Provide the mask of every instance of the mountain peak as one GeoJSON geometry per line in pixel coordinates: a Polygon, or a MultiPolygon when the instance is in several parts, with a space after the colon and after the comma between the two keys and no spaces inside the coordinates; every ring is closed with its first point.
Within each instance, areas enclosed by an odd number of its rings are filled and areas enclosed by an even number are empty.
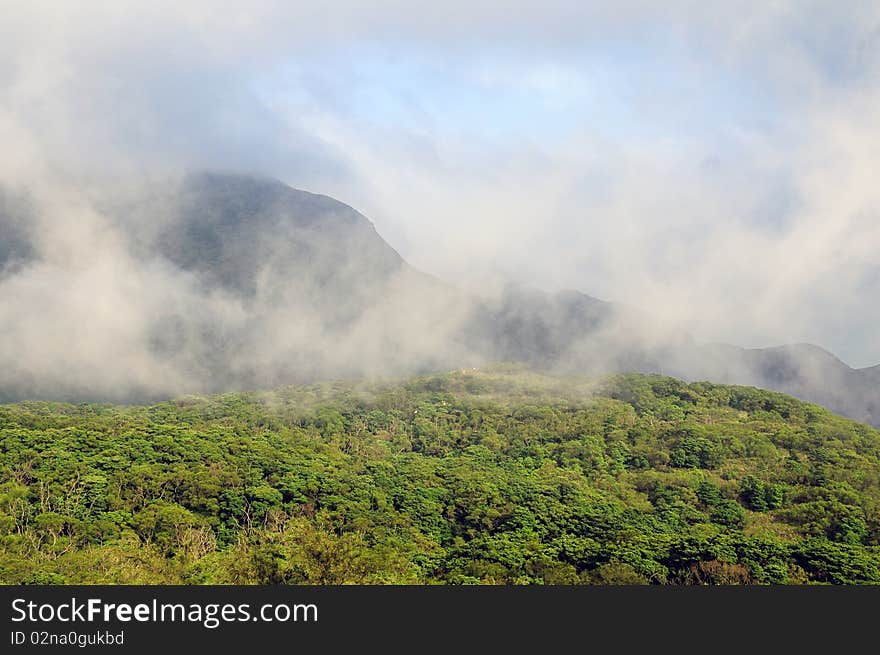
{"type": "Polygon", "coordinates": [[[346,276],[347,270],[360,279],[375,280],[388,276],[404,267],[403,259],[378,234],[370,221],[351,207],[328,196],[296,189],[272,178],[236,173],[199,172],[186,176],[167,203],[169,214],[155,238],[155,248],[176,266],[199,274],[208,284],[248,296],[255,294],[266,279],[266,269],[274,269],[273,279],[317,279],[322,285],[343,277],[353,285],[357,280],[346,276]]]}

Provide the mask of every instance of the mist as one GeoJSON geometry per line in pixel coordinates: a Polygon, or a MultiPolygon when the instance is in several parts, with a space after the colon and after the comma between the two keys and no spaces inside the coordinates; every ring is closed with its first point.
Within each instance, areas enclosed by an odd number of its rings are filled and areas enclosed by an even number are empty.
{"type": "MultiPolygon", "coordinates": [[[[7,397],[128,400],[273,385],[319,378],[383,375],[469,365],[521,353],[536,315],[549,342],[530,357],[586,372],[625,367],[654,370],[659,354],[694,340],[754,348],[804,342],[820,344],[857,369],[880,363],[880,263],[880,196],[871,171],[880,146],[879,10],[875,3],[739,3],[731,9],[677,1],[655,9],[647,3],[448,3],[419,7],[393,2],[328,4],[319,10],[266,1],[242,8],[205,3],[79,3],[75,6],[0,1],[0,359],[0,385],[7,397]],[[244,237],[233,261],[248,263],[235,285],[161,239],[184,215],[186,175],[205,170],[266,176],[353,206],[400,257],[381,275],[367,276],[335,231],[312,230],[310,269],[298,269],[290,252],[306,238],[269,210],[260,231],[244,237]],[[510,285],[546,291],[500,346],[483,327],[510,315],[510,285]],[[584,305],[573,318],[551,298],[568,289],[617,303],[576,339],[571,326],[593,316],[584,305]]],[[[672,372],[691,378],[704,356],[677,352],[672,372]]],[[[730,380],[764,381],[751,364],[730,380]]],[[[804,374],[820,385],[824,369],[804,374]]]]}

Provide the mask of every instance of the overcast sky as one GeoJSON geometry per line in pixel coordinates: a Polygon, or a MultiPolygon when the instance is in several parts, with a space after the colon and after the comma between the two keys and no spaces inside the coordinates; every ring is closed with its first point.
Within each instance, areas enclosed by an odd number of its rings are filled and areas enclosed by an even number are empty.
{"type": "Polygon", "coordinates": [[[301,188],[332,195],[369,215],[382,235],[413,265],[459,284],[476,287],[506,279],[550,290],[567,288],[643,307],[665,319],[682,321],[696,337],[754,347],[804,341],[822,344],[856,367],[880,363],[880,14],[877,1],[607,2],[286,2],[52,2],[0,0],[0,178],[11,184],[54,184],[59,179],[134,178],[167,169],[207,168],[265,173],[301,188]]]}

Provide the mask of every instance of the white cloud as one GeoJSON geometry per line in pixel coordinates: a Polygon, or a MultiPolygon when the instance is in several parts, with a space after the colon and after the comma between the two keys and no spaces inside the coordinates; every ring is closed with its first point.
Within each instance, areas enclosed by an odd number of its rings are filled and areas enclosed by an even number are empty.
{"type": "Polygon", "coordinates": [[[880,250],[877,184],[872,178],[880,144],[878,52],[880,9],[875,2],[815,3],[490,2],[432,3],[375,2],[293,3],[134,2],[65,4],[0,0],[0,175],[6,183],[78,188],[83,177],[137,177],[172,168],[255,169],[353,204],[374,219],[380,231],[413,263],[462,283],[481,284],[498,274],[548,288],[568,287],[633,304],[689,326],[699,337],[755,345],[810,340],[831,348],[855,365],[880,362],[880,310],[876,255],[880,250]],[[525,117],[498,134],[468,127],[464,110],[451,119],[431,104],[431,79],[401,90],[394,79],[361,80],[345,59],[373,50],[389,57],[446,65],[445,92],[454,93],[457,79],[495,102],[512,88],[541,95],[565,119],[560,133],[525,117]],[[350,86],[384,84],[383,95],[400,98],[401,112],[425,112],[415,121],[378,125],[369,120],[350,86]],[[272,77],[292,65],[324,85],[271,95],[272,77]]]}

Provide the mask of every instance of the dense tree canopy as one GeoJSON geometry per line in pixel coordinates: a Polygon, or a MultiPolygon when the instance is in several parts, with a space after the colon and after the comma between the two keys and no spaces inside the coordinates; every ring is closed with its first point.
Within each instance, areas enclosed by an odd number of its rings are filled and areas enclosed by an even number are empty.
{"type": "Polygon", "coordinates": [[[498,367],[485,371],[468,370],[392,383],[341,383],[184,399],[144,407],[29,402],[0,406],[0,583],[380,583],[617,584],[880,583],[880,432],[780,394],[749,388],[683,382],[659,376],[624,375],[598,380],[543,377],[515,368],[498,367]]]}

